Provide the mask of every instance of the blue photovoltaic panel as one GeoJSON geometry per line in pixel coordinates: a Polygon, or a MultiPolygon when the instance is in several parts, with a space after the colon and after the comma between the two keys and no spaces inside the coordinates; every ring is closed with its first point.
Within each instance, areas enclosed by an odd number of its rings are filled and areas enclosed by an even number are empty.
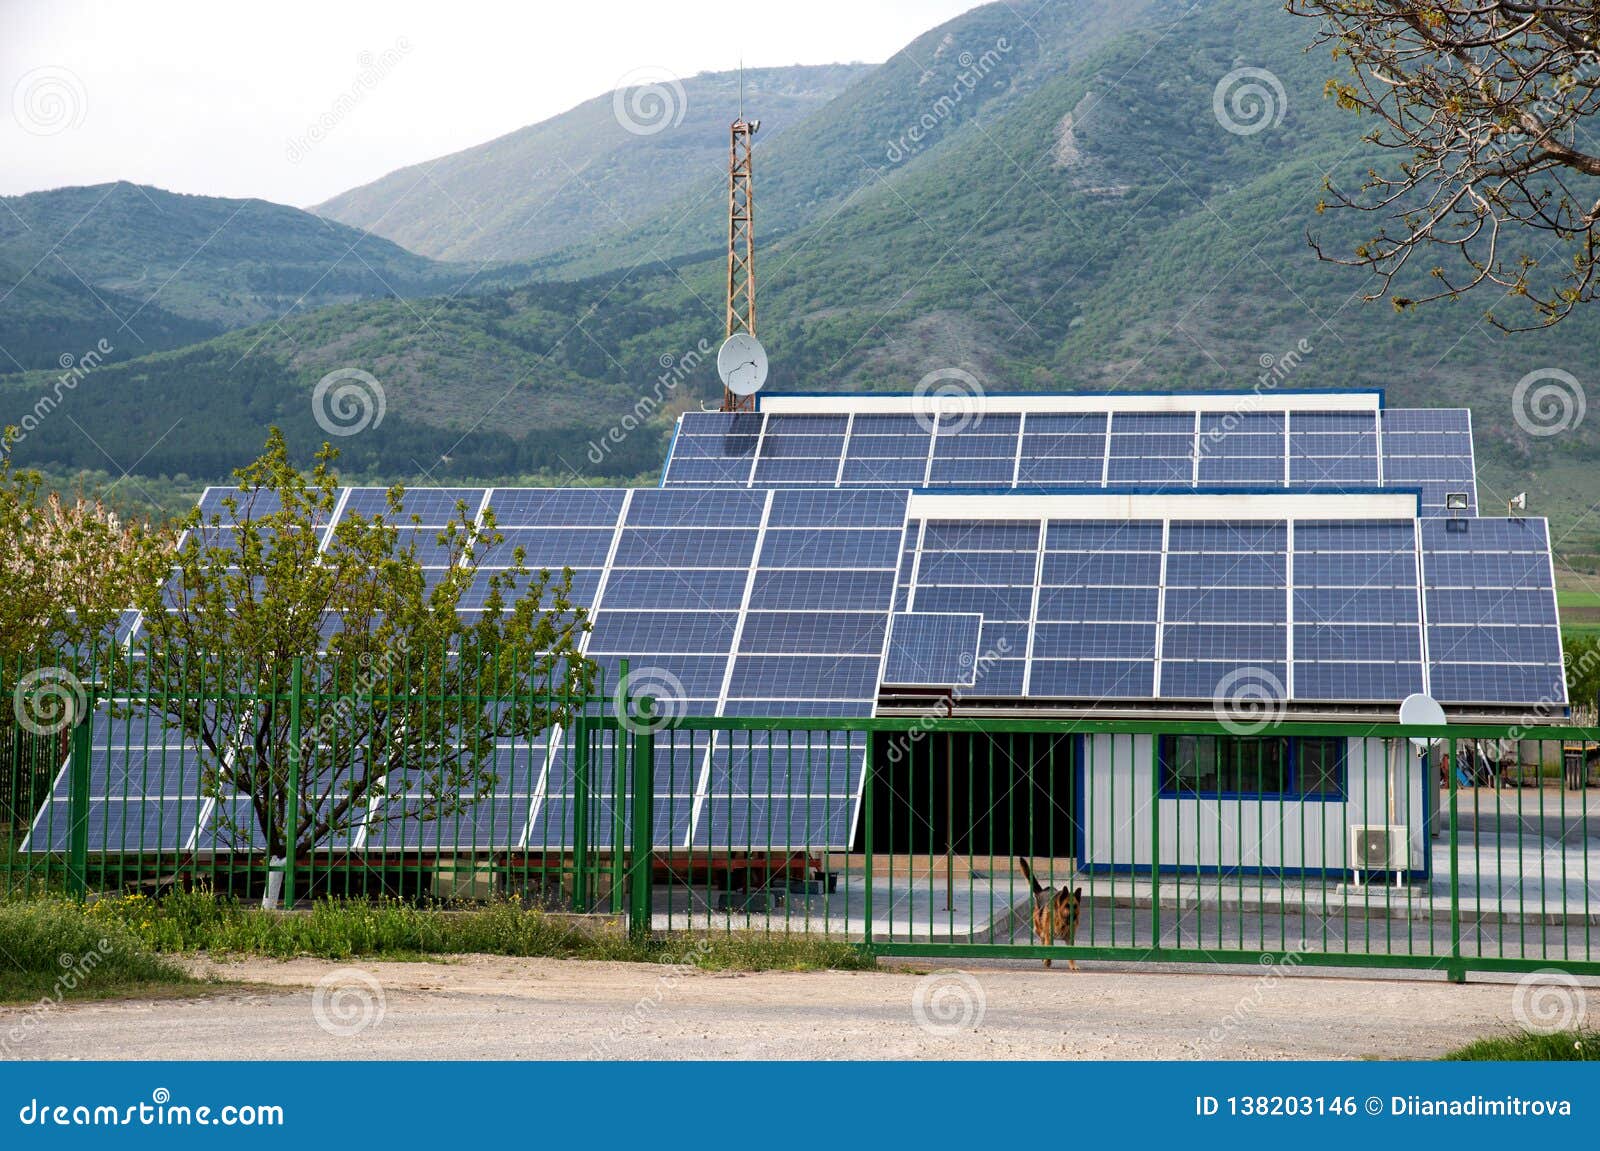
{"type": "Polygon", "coordinates": [[[1030,622],[1039,557],[1039,526],[1037,522],[996,523],[979,520],[924,520],[917,535],[917,555],[906,607],[916,613],[981,614],[975,675],[966,680],[973,695],[1021,695],[1026,677],[1026,628],[1030,622]],[[1023,645],[1017,646],[1018,624],[1022,627],[1023,645]]]}
{"type": "Polygon", "coordinates": [[[1424,690],[1419,620],[1415,525],[1409,521],[1334,521],[1298,523],[1294,527],[1293,586],[1293,690],[1296,699],[1340,701],[1388,701],[1396,698],[1424,690]]]}
{"type": "Polygon", "coordinates": [[[983,617],[976,614],[901,613],[894,616],[883,677],[884,683],[942,686],[967,686],[974,682],[983,617]]]}
{"type": "Polygon", "coordinates": [[[1474,456],[1469,409],[1390,409],[1382,413],[1383,463],[1386,484],[1421,487],[1424,515],[1476,516],[1477,510],[1474,456]],[[1453,511],[1447,506],[1450,495],[1465,497],[1466,508],[1453,511]]]}
{"type": "Polygon", "coordinates": [[[1445,703],[1540,703],[1552,708],[1566,707],[1567,699],[1546,521],[1539,519],[1435,519],[1422,523],[1422,565],[1431,694],[1445,703]]]}
{"type": "Polygon", "coordinates": [[[682,417],[664,477],[663,486],[814,487],[1105,487],[1155,490],[1284,487],[1341,490],[1391,487],[1420,491],[1424,516],[1444,515],[1450,494],[1465,495],[1469,514],[1477,514],[1469,415],[1465,409],[1275,412],[1248,410],[1261,399],[1247,396],[1238,410],[1088,413],[948,413],[937,417],[902,414],[830,415],[689,413],[682,417]]]}

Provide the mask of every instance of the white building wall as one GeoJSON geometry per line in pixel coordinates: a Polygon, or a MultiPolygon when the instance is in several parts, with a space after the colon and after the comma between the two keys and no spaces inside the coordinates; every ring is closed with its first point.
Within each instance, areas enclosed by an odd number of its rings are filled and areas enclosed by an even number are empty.
{"type": "MultiPolygon", "coordinates": [[[[1403,826],[1409,846],[1410,871],[1422,871],[1427,863],[1425,767],[1407,743],[1392,753],[1384,740],[1352,738],[1348,742],[1344,800],[1304,801],[1261,799],[1154,798],[1159,811],[1160,862],[1164,869],[1210,873],[1219,870],[1350,870],[1350,828],[1359,825],[1403,826]]],[[[1079,867],[1148,868],[1151,862],[1152,802],[1159,786],[1153,735],[1100,735],[1084,737],[1076,820],[1083,831],[1079,867]]]]}

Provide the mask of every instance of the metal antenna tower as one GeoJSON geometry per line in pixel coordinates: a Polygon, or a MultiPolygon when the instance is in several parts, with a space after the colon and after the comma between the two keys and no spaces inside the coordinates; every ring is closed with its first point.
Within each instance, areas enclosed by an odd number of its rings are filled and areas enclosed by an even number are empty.
{"type": "MultiPolygon", "coordinates": [[[[760,120],[746,120],[744,113],[744,69],[740,62],[739,115],[730,127],[727,301],[725,338],[740,330],[756,336],[754,213],[752,167],[752,139],[759,128],[760,120]]],[[[754,396],[738,396],[724,388],[722,411],[754,411],[754,396]]]]}

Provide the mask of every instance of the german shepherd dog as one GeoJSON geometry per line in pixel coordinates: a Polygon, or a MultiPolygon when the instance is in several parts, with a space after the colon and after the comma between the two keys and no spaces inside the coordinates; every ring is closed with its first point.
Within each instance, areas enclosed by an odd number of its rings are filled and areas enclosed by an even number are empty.
{"type": "MultiPolygon", "coordinates": [[[[1018,857],[1022,872],[1031,884],[1032,896],[1032,916],[1034,933],[1048,945],[1052,945],[1059,939],[1069,945],[1073,944],[1082,902],[1082,887],[1069,891],[1065,888],[1045,888],[1035,876],[1027,860],[1018,857]]],[[[1076,972],[1075,960],[1069,959],[1069,969],[1076,972]]],[[[1052,967],[1052,960],[1047,958],[1043,961],[1046,968],[1052,967]]]]}

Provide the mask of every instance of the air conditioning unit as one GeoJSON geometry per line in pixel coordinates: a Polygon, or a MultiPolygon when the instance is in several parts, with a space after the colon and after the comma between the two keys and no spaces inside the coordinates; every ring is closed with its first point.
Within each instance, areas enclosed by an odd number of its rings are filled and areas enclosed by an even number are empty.
{"type": "Polygon", "coordinates": [[[1404,825],[1352,825],[1350,829],[1350,855],[1351,865],[1359,880],[1364,873],[1393,873],[1397,885],[1408,869],[1408,828],[1404,825]]]}

